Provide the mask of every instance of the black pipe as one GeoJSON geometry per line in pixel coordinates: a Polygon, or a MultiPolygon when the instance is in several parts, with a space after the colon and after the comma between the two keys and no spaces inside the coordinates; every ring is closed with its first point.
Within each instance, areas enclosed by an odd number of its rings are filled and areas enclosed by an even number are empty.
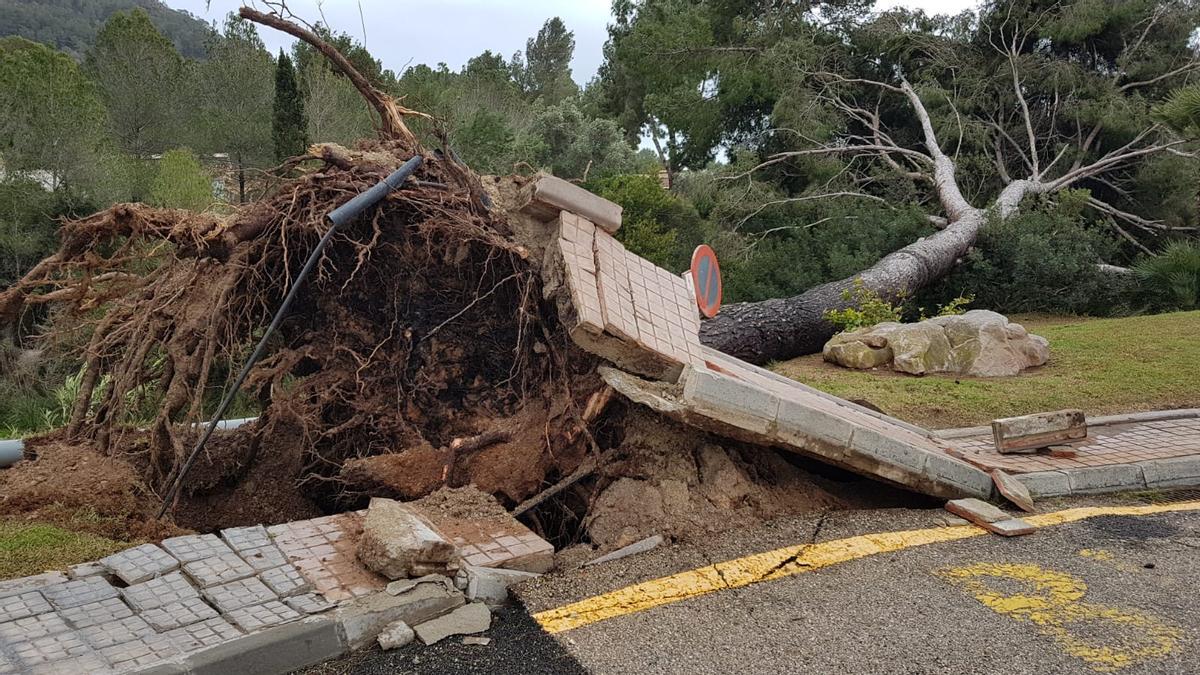
{"type": "Polygon", "coordinates": [[[327,244],[339,226],[356,218],[364,211],[379,202],[390,192],[404,183],[423,162],[423,157],[418,155],[408,160],[404,165],[371,188],[348,201],[328,214],[330,226],[310,255],[289,289],[282,303],[252,354],[243,366],[233,385],[223,398],[205,430],[180,470],[167,493],[157,517],[163,517],[199,453],[203,448],[254,365],[261,357],[270,338],[279,325],[296,296],[300,287],[315,266],[327,244]]]}

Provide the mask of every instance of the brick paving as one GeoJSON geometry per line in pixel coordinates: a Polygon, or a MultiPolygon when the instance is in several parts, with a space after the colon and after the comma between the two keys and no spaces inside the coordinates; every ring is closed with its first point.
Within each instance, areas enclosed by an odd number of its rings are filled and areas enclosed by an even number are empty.
{"type": "Polygon", "coordinates": [[[987,468],[999,468],[1011,473],[1028,473],[1056,470],[1063,470],[1131,463],[1200,454],[1200,418],[1188,418],[1090,427],[1088,439],[1070,444],[1077,449],[1076,457],[1054,457],[1047,454],[1015,454],[1001,455],[995,450],[990,433],[947,441],[969,461],[987,468]]]}

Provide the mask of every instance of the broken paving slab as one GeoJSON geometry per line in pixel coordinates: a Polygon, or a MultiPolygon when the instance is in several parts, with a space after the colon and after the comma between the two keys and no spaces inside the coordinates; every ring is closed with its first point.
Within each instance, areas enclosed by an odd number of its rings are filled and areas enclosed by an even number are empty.
{"type": "Polygon", "coordinates": [[[996,506],[978,499],[967,498],[948,501],[945,506],[946,510],[969,521],[974,524],[994,534],[1008,537],[1029,534],[1037,529],[1025,521],[1011,516],[996,506]]]}
{"type": "Polygon", "coordinates": [[[455,635],[467,635],[483,632],[490,628],[491,614],[485,603],[472,603],[463,606],[447,614],[415,626],[414,630],[418,638],[426,645],[431,645],[447,637],[455,635]]]}
{"type": "Polygon", "coordinates": [[[391,580],[412,577],[416,571],[426,572],[431,569],[447,570],[457,565],[459,551],[432,524],[414,510],[393,499],[371,498],[356,551],[358,559],[368,568],[391,580]]]}
{"type": "Polygon", "coordinates": [[[1001,469],[992,469],[991,475],[999,492],[1008,500],[1026,512],[1036,512],[1032,495],[1027,487],[1011,475],[1001,469]]]}
{"type": "Polygon", "coordinates": [[[345,603],[333,613],[351,649],[358,649],[375,641],[377,637],[388,625],[397,621],[403,621],[411,626],[422,623],[458,608],[465,603],[465,597],[455,589],[448,590],[444,585],[437,583],[424,583],[396,596],[385,593],[378,593],[345,603]]]}

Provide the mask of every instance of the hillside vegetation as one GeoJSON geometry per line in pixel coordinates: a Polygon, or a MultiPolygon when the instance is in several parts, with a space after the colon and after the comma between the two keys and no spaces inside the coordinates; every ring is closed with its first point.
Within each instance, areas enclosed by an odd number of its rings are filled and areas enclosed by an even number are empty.
{"type": "Polygon", "coordinates": [[[201,58],[205,55],[204,42],[212,30],[205,22],[187,12],[170,8],[158,0],[0,0],[0,37],[15,35],[56,47],[80,59],[93,44],[97,34],[107,19],[117,12],[140,8],[146,11],[155,27],[166,36],[186,58],[201,58]]]}

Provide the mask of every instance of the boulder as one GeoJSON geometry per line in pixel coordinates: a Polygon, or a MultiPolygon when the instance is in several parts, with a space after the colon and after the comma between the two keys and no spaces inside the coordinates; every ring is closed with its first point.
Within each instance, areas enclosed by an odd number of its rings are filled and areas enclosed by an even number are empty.
{"type": "Polygon", "coordinates": [[[837,335],[826,344],[823,352],[824,360],[850,368],[868,369],[890,364],[894,370],[919,375],[942,372],[984,377],[1016,375],[1026,368],[1044,365],[1049,359],[1049,342],[1040,336],[1029,334],[1023,326],[1011,322],[1001,314],[985,310],[972,310],[961,315],[943,316],[912,324],[882,323],[873,327],[837,335]]]}
{"type": "Polygon", "coordinates": [[[372,498],[364,521],[363,532],[357,547],[357,557],[366,567],[392,580],[424,575],[437,572],[452,577],[457,567],[458,555],[456,547],[436,530],[433,525],[404,504],[390,499],[372,498]]]}

